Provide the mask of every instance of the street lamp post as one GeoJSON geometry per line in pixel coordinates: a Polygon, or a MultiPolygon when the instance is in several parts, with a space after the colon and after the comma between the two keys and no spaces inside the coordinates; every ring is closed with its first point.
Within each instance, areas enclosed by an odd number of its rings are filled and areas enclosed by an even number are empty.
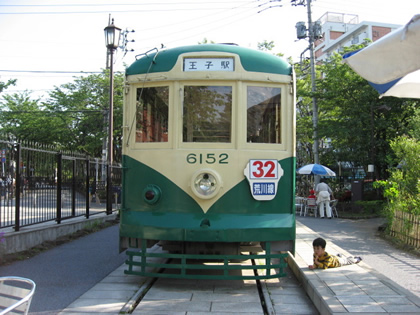
{"type": "Polygon", "coordinates": [[[109,79],[110,83],[109,90],[109,102],[108,125],[108,140],[107,165],[108,163],[107,172],[107,207],[106,211],[108,215],[112,213],[112,175],[113,153],[113,109],[114,87],[113,60],[113,56],[115,51],[119,46],[119,42],[121,29],[114,25],[114,19],[112,19],[112,22],[104,29],[105,35],[106,46],[108,50],[109,59],[109,79]]]}

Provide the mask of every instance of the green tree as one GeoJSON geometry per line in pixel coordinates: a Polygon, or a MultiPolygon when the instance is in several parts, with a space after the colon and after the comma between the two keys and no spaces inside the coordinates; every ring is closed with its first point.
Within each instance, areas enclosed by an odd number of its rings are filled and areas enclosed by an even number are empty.
{"type": "MultiPolygon", "coordinates": [[[[365,166],[375,164],[375,173],[377,178],[386,178],[389,159],[391,150],[389,144],[395,138],[408,132],[410,124],[410,120],[419,101],[414,100],[393,98],[388,97],[380,99],[377,91],[370,86],[368,82],[355,73],[348,65],[343,63],[341,54],[334,54],[328,61],[319,66],[319,70],[324,76],[317,81],[317,96],[319,107],[319,127],[318,134],[321,139],[331,139],[331,146],[327,149],[321,149],[320,154],[323,163],[332,164],[338,161],[348,161],[353,162],[355,166],[365,166]]],[[[357,47],[350,47],[351,51],[357,47]]]]}
{"type": "Polygon", "coordinates": [[[4,91],[3,90],[7,89],[10,86],[15,85],[17,80],[15,79],[10,79],[6,82],[1,82],[0,80],[0,93],[4,91]]]}
{"type": "Polygon", "coordinates": [[[409,135],[418,141],[420,140],[420,108],[416,108],[414,111],[414,113],[409,122],[409,135]]]}
{"type": "Polygon", "coordinates": [[[313,150],[313,112],[311,76],[306,72],[309,67],[309,59],[300,64],[295,64],[294,67],[296,75],[296,92],[297,96],[296,111],[296,133],[297,145],[296,147],[297,165],[301,166],[306,164],[313,163],[314,159],[313,150]]]}
{"type": "MultiPolygon", "coordinates": [[[[108,130],[107,128],[108,122],[107,116],[109,108],[109,72],[104,72],[87,76],[76,77],[73,82],[64,84],[50,92],[48,101],[42,102],[38,99],[32,100],[29,92],[3,96],[3,100],[0,104],[0,118],[1,134],[10,135],[20,140],[32,141],[44,144],[54,145],[57,149],[77,151],[93,157],[101,157],[104,139],[106,139],[108,130]]],[[[114,148],[114,160],[118,163],[121,159],[122,117],[123,79],[123,73],[116,73],[114,79],[114,130],[113,134],[114,148]]]]}
{"type": "Polygon", "coordinates": [[[275,46],[274,41],[267,42],[269,41],[265,40],[262,42],[258,42],[257,46],[258,50],[267,51],[271,51],[275,46]]]}
{"type": "Polygon", "coordinates": [[[215,42],[211,40],[208,40],[206,37],[200,42],[197,43],[201,45],[202,44],[214,44],[215,42]]]}
{"type": "MultiPolygon", "coordinates": [[[[378,181],[375,186],[384,188],[384,197],[389,201],[385,209],[385,213],[388,220],[388,227],[392,227],[396,212],[405,212],[416,216],[420,216],[420,163],[418,162],[420,154],[420,140],[406,136],[402,136],[391,141],[391,145],[396,157],[394,165],[399,166],[392,168],[390,176],[388,180],[378,181]]],[[[413,231],[413,222],[408,219],[402,226],[398,222],[394,230],[404,229],[400,232],[407,235],[412,235],[413,231]]],[[[415,238],[419,236],[414,235],[415,238]]]]}
{"type": "MultiPolygon", "coordinates": [[[[85,153],[91,156],[100,157],[101,155],[104,140],[107,136],[107,132],[109,104],[109,72],[105,71],[100,74],[94,74],[84,77],[79,77],[75,78],[74,82],[68,83],[55,88],[50,94],[49,99],[46,103],[46,107],[49,111],[57,113],[62,113],[61,117],[62,127],[62,136],[59,142],[66,143],[68,149],[74,150],[85,153]]],[[[123,73],[116,73],[114,76],[114,130],[113,134],[114,150],[113,154],[115,162],[121,160],[122,123],[123,81],[123,73]]]]}
{"type": "Polygon", "coordinates": [[[3,137],[13,137],[20,140],[31,141],[47,144],[56,144],[55,132],[57,124],[57,120],[53,116],[47,115],[42,111],[42,107],[39,100],[35,100],[31,99],[30,92],[26,91],[24,93],[8,95],[3,96],[3,102],[0,103],[0,107],[1,113],[0,118],[1,132],[3,137]]]}

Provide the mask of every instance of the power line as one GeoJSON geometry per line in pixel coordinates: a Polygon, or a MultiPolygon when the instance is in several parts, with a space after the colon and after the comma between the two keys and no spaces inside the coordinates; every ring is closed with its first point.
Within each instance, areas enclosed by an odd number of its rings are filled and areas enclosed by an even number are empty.
{"type": "MultiPolygon", "coordinates": [[[[131,4],[123,4],[123,6],[135,6],[140,5],[144,6],[159,5],[166,5],[167,7],[162,9],[158,8],[130,9],[116,10],[112,10],[113,13],[142,12],[157,12],[180,11],[188,11],[207,10],[205,11],[213,10],[228,9],[229,7],[210,7],[207,5],[216,4],[227,4],[230,6],[236,3],[249,4],[255,2],[256,0],[252,1],[241,1],[233,2],[231,1],[227,3],[225,1],[207,2],[204,4],[208,7],[201,7],[202,3],[198,2],[170,3],[165,3],[131,4]],[[178,7],[183,5],[190,5],[190,7],[178,7]]],[[[44,14],[48,15],[53,14],[98,14],[109,13],[109,10],[99,11],[95,11],[90,11],[35,11],[21,12],[23,11],[15,12],[0,12],[0,15],[29,15],[44,14]]],[[[61,8],[68,7],[65,5],[39,5],[38,7],[59,7],[61,8]]],[[[89,5],[81,6],[83,5],[67,5],[76,7],[79,6],[84,7],[88,7],[89,5]]],[[[38,6],[36,5],[26,5],[33,8],[38,6]]],[[[23,5],[21,6],[17,5],[14,7],[27,7],[23,5]]],[[[113,4],[112,5],[117,6],[120,4],[113,4]]],[[[102,7],[105,5],[97,5],[102,7]]],[[[13,7],[12,4],[8,6],[13,7]]]]}
{"type": "MultiPolygon", "coordinates": [[[[247,10],[247,15],[238,18],[232,21],[232,15],[228,21],[224,16],[216,20],[212,20],[206,23],[201,23],[196,29],[196,33],[187,36],[182,38],[178,39],[172,37],[171,35],[175,35],[182,34],[185,32],[190,30],[192,28],[187,26],[183,29],[175,31],[175,30],[171,33],[165,32],[163,36],[173,38],[172,40],[165,42],[167,44],[172,43],[202,34],[205,32],[209,32],[214,30],[219,29],[227,25],[232,24],[239,21],[250,17],[257,14],[256,12],[249,13],[249,11],[256,9],[252,8],[247,10]],[[215,24],[217,25],[209,29],[204,27],[215,24]],[[205,30],[200,31],[199,28],[205,28],[205,30]],[[227,23],[223,23],[224,20],[227,23]]],[[[152,37],[141,39],[147,41],[157,37],[155,36],[152,37]]],[[[200,19],[203,20],[203,18],[200,19]]]]}
{"type": "Polygon", "coordinates": [[[21,73],[45,73],[64,74],[99,74],[104,72],[94,71],[56,71],[36,70],[10,70],[2,69],[4,70],[0,70],[0,72],[4,72],[21,73]]]}
{"type": "Polygon", "coordinates": [[[102,113],[106,111],[108,110],[72,110],[60,111],[40,110],[20,110],[6,111],[0,110],[0,114],[53,114],[82,113],[102,113]]]}
{"type": "MultiPolygon", "coordinates": [[[[0,7],[59,7],[78,6],[83,7],[90,6],[94,7],[95,6],[104,6],[104,4],[89,4],[83,3],[85,4],[30,4],[6,5],[0,4],[0,7]]],[[[159,5],[186,5],[195,4],[196,6],[197,2],[196,1],[192,1],[190,2],[177,2],[175,3],[165,2],[135,3],[130,3],[106,4],[106,6],[136,6],[159,5]]],[[[215,4],[218,3],[226,4],[226,1],[214,1],[210,2],[215,4]]],[[[230,0],[228,4],[237,3],[241,3],[245,1],[234,1],[230,0]]]]}

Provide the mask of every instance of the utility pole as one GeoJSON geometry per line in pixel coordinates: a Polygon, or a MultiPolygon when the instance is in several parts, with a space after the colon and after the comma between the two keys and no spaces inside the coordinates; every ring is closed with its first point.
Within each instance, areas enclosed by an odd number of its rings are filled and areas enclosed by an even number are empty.
{"type": "MultiPolygon", "coordinates": [[[[298,4],[296,0],[292,0],[292,5],[305,5],[307,6],[308,24],[307,30],[304,22],[298,22],[296,25],[297,31],[297,35],[298,39],[308,38],[309,42],[310,60],[311,82],[313,97],[312,96],[313,110],[313,115],[312,119],[313,125],[313,145],[314,163],[319,164],[319,150],[318,127],[318,107],[317,100],[315,95],[316,89],[316,78],[315,65],[314,46],[315,40],[322,37],[321,25],[318,22],[314,23],[312,21],[311,0],[306,0],[306,4],[305,4],[305,0],[300,0],[298,4]]],[[[320,179],[319,176],[315,176],[315,185],[318,184],[320,179]]]]}
{"type": "Polygon", "coordinates": [[[316,80],[315,65],[314,46],[315,38],[314,25],[312,21],[311,0],[307,0],[308,27],[308,33],[309,45],[310,57],[311,79],[313,98],[312,96],[313,108],[313,129],[314,127],[313,134],[314,144],[313,148],[314,156],[314,163],[319,164],[319,150],[318,127],[318,107],[317,100],[314,94],[316,91],[316,80]]]}

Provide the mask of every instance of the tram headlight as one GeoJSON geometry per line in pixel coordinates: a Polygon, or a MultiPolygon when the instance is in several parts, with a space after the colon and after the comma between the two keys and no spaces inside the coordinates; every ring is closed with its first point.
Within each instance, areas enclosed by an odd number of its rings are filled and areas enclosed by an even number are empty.
{"type": "Polygon", "coordinates": [[[149,184],[151,185],[147,185],[145,189],[143,191],[144,201],[149,204],[151,205],[154,204],[160,199],[161,195],[161,191],[160,187],[156,186],[157,185],[149,184]]]}
{"type": "Polygon", "coordinates": [[[220,177],[217,173],[212,170],[203,169],[197,172],[193,175],[191,184],[192,190],[196,196],[202,199],[210,199],[216,196],[222,186],[222,182],[220,177]]]}

